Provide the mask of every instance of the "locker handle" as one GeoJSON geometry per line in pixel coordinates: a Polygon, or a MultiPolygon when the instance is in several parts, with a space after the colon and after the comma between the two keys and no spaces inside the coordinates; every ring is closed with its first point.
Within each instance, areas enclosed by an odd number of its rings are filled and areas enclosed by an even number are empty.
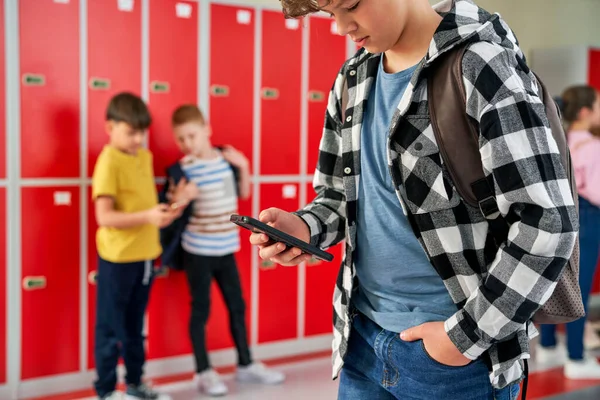
{"type": "Polygon", "coordinates": [[[44,86],[45,84],[45,76],[41,74],[25,73],[24,75],[23,73],[22,81],[25,86],[44,86]]]}
{"type": "Polygon", "coordinates": [[[279,90],[275,88],[262,88],[261,93],[261,97],[266,100],[275,100],[279,98],[279,90]]]}
{"type": "Polygon", "coordinates": [[[314,266],[322,264],[322,261],[313,256],[313,257],[310,258],[307,263],[308,266],[314,266]]]}
{"type": "Polygon", "coordinates": [[[88,275],[88,280],[89,284],[94,285],[98,284],[97,283],[97,271],[90,271],[88,275]]]}
{"type": "Polygon", "coordinates": [[[47,284],[47,280],[45,276],[28,276],[23,279],[23,289],[27,291],[40,290],[46,288],[47,284]]]}
{"type": "Polygon", "coordinates": [[[110,89],[111,83],[110,79],[97,77],[91,77],[89,83],[89,85],[90,89],[95,90],[106,90],[110,89]]]}
{"type": "Polygon", "coordinates": [[[167,82],[156,81],[152,81],[150,84],[150,91],[154,93],[168,93],[170,90],[170,84],[167,82]]]}
{"type": "Polygon", "coordinates": [[[263,270],[272,270],[276,268],[276,264],[271,261],[267,260],[263,260],[260,264],[260,269],[263,270]]]}
{"type": "Polygon", "coordinates": [[[323,92],[319,91],[309,91],[309,101],[314,102],[320,102],[324,100],[325,99],[325,95],[323,92]]]}
{"type": "Polygon", "coordinates": [[[210,92],[213,97],[225,97],[229,96],[229,87],[225,85],[219,85],[215,84],[210,87],[210,92]]]}

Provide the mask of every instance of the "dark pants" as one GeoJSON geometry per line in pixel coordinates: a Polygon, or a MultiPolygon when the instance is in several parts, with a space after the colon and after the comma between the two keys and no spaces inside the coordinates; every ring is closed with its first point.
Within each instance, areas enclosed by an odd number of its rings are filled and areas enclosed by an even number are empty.
{"type": "Polygon", "coordinates": [[[126,384],[140,385],[145,359],[144,339],[142,334],[144,317],[148,301],[152,277],[152,265],[151,261],[130,263],[112,263],[99,258],[97,281],[97,312],[95,334],[95,360],[98,377],[95,383],[96,392],[101,397],[115,390],[117,381],[116,370],[119,358],[122,354],[127,372],[126,384]]]}
{"type": "Polygon", "coordinates": [[[209,316],[210,306],[210,288],[213,276],[219,285],[229,312],[231,334],[238,352],[238,364],[242,366],[250,365],[251,361],[250,353],[247,341],[247,334],[245,318],[245,304],[242,294],[240,280],[234,255],[230,255],[219,257],[199,256],[184,252],[184,265],[192,298],[190,326],[190,334],[196,362],[196,369],[198,373],[202,372],[210,368],[206,347],[205,336],[205,326],[209,316]]]}
{"type": "MultiPolygon", "coordinates": [[[[580,241],[580,265],[579,282],[584,306],[587,315],[589,297],[598,260],[600,244],[600,209],[581,197],[579,199],[580,229],[579,235],[580,241]]],[[[570,359],[575,360],[582,360],[584,355],[584,345],[583,341],[586,317],[583,317],[566,325],[566,333],[568,354],[570,359]]],[[[545,347],[549,347],[556,346],[557,342],[556,337],[556,325],[542,325],[540,344],[545,347]]]]}

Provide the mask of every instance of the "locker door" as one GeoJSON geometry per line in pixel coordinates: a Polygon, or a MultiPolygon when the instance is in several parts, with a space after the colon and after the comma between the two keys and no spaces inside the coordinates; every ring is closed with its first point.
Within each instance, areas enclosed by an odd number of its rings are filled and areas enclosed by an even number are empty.
{"type": "Polygon", "coordinates": [[[31,0],[20,0],[19,4],[21,97],[21,169],[23,178],[68,177],[79,177],[80,116],[79,111],[79,1],[62,2],[31,0]]]}
{"type": "Polygon", "coordinates": [[[299,175],[300,123],[301,77],[301,52],[302,26],[299,20],[286,20],[280,11],[263,11],[262,39],[263,43],[262,54],[261,123],[261,162],[260,172],[265,175],[276,174],[299,175]]]}
{"type": "Polygon", "coordinates": [[[589,54],[589,66],[588,70],[589,72],[589,76],[588,80],[590,85],[595,87],[596,89],[600,90],[600,47],[595,49],[590,49],[589,54]]]}
{"type": "Polygon", "coordinates": [[[150,91],[149,103],[153,118],[149,139],[150,150],[154,153],[155,176],[165,176],[165,168],[181,156],[172,135],[170,120],[172,112],[180,105],[186,103],[197,104],[198,34],[198,5],[196,1],[165,0],[150,2],[150,82],[148,82],[150,91]]]}
{"type": "Polygon", "coordinates": [[[122,91],[130,91],[137,95],[141,94],[141,2],[88,1],[88,80],[88,176],[92,175],[95,162],[100,152],[109,139],[105,131],[105,112],[111,97],[122,91]]]}
{"type": "Polygon", "coordinates": [[[22,365],[21,378],[26,379],[79,371],[79,246],[74,244],[79,244],[79,187],[45,187],[43,188],[22,188],[21,242],[22,246],[22,365]]]}
{"type": "Polygon", "coordinates": [[[0,280],[3,284],[0,284],[0,385],[6,383],[6,371],[7,367],[6,348],[6,333],[7,329],[6,312],[7,300],[6,285],[5,283],[7,278],[6,259],[6,231],[7,227],[6,222],[6,188],[0,188],[0,280]]]}
{"type": "MultiPolygon", "coordinates": [[[[217,285],[213,282],[211,289],[211,304],[210,317],[206,329],[206,338],[208,350],[216,350],[233,347],[234,344],[231,338],[229,324],[229,314],[221,293],[217,285]]],[[[240,229],[240,235],[241,249],[235,256],[240,277],[243,298],[246,304],[246,325],[248,334],[250,336],[251,296],[251,246],[249,242],[250,232],[244,229],[240,229]]],[[[239,209],[238,213],[242,215],[251,215],[252,198],[239,202],[239,209]]],[[[250,338],[248,335],[248,342],[250,342],[250,338]]]]}
{"type": "MultiPolygon", "coordinates": [[[[306,263],[306,284],[305,291],[306,295],[305,312],[305,336],[333,333],[333,326],[332,322],[333,314],[332,302],[335,283],[338,274],[342,259],[343,249],[343,244],[338,244],[332,248],[325,250],[335,256],[332,262],[325,262],[313,259],[306,263]]],[[[310,202],[314,198],[315,194],[311,184],[307,184],[307,201],[310,202]]]]}
{"type": "MultiPolygon", "coordinates": [[[[5,106],[5,40],[4,33],[5,29],[4,24],[4,2],[0,6],[0,115],[3,121],[6,121],[5,106]]],[[[4,179],[6,176],[6,146],[5,123],[1,123],[0,126],[0,179],[4,179]]]]}
{"type": "Polygon", "coordinates": [[[253,10],[225,5],[211,4],[210,45],[210,122],[213,132],[212,140],[214,144],[231,144],[244,153],[253,166],[253,125],[254,61],[255,15],[253,10]],[[232,59],[232,49],[235,49],[235,63],[232,59]]]}
{"type": "Polygon", "coordinates": [[[338,35],[335,29],[335,22],[325,18],[310,17],[310,44],[309,73],[308,140],[308,155],[307,174],[313,174],[317,166],[319,146],[323,131],[324,119],[329,93],[334,83],[337,74],[346,59],[346,41],[345,37],[338,35]]]}
{"type": "MultiPolygon", "coordinates": [[[[298,267],[285,267],[259,259],[259,280],[258,339],[260,343],[296,338],[297,334],[298,272],[298,267]]],[[[288,211],[296,211],[299,206],[298,192],[299,188],[297,182],[288,184],[263,184],[260,189],[261,197],[261,210],[271,207],[276,207],[288,211]]]]}
{"type": "MultiPolygon", "coordinates": [[[[149,103],[153,118],[153,122],[149,135],[149,144],[154,156],[154,168],[156,176],[164,176],[166,167],[181,157],[171,131],[171,115],[175,108],[184,103],[197,104],[198,33],[198,2],[166,0],[150,2],[150,83],[150,94],[149,103]]],[[[161,358],[191,353],[191,346],[188,339],[189,295],[185,273],[169,270],[168,275],[159,277],[155,280],[149,305],[148,326],[149,332],[148,349],[150,358],[161,358]]]]}

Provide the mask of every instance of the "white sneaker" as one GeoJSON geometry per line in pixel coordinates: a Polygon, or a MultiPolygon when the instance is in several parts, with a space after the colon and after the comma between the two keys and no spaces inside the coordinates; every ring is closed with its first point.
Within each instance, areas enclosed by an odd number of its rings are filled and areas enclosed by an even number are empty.
{"type": "Polygon", "coordinates": [[[269,384],[273,385],[281,383],[285,380],[285,376],[283,373],[268,368],[263,364],[259,362],[255,362],[247,366],[238,366],[236,374],[236,378],[239,382],[269,384]]]}
{"type": "Polygon", "coordinates": [[[584,359],[579,361],[569,360],[567,362],[564,369],[565,376],[569,379],[600,379],[600,364],[595,358],[589,357],[584,357],[584,359]]]}
{"type": "Polygon", "coordinates": [[[227,387],[222,381],[218,373],[214,369],[210,369],[198,374],[196,374],[194,378],[195,384],[199,391],[203,392],[211,396],[222,396],[228,393],[227,387]]]}
{"type": "Polygon", "coordinates": [[[554,347],[542,347],[539,343],[536,347],[535,359],[537,366],[542,368],[546,367],[547,368],[562,365],[567,361],[567,353],[565,347],[560,344],[554,347]]]}

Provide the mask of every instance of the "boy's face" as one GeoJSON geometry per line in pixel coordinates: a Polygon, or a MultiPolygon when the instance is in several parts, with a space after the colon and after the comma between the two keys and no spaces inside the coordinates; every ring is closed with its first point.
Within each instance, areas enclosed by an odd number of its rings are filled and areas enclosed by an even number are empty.
{"type": "Polygon", "coordinates": [[[110,138],[110,143],[112,146],[125,153],[135,155],[140,148],[142,147],[146,132],[143,130],[134,129],[131,125],[125,122],[107,121],[106,126],[106,130],[110,138]]]}
{"type": "Polygon", "coordinates": [[[209,139],[211,134],[211,130],[209,126],[195,121],[191,121],[174,127],[173,130],[177,145],[184,154],[189,155],[199,156],[211,146],[209,139]]]}
{"type": "Polygon", "coordinates": [[[319,6],[334,18],[340,35],[348,35],[358,46],[363,47],[371,53],[378,53],[390,50],[399,40],[407,20],[410,4],[419,0],[318,0],[319,6]]]}

